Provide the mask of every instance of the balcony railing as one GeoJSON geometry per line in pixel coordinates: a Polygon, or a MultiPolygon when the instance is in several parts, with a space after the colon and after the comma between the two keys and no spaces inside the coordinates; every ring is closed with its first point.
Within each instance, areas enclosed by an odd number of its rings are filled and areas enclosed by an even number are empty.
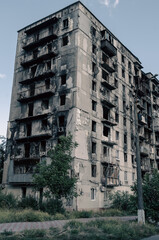
{"type": "Polygon", "coordinates": [[[102,136],[102,143],[107,145],[114,146],[112,145],[117,145],[117,142],[113,140],[111,136],[105,137],[107,136],[102,136]]]}
{"type": "Polygon", "coordinates": [[[112,90],[116,89],[116,87],[114,83],[114,78],[109,76],[108,77],[106,80],[102,78],[102,82],[101,80],[102,85],[106,87],[107,89],[112,90]]]}
{"type": "Polygon", "coordinates": [[[39,64],[43,62],[43,61],[55,56],[58,55],[58,52],[56,47],[55,47],[51,49],[46,46],[44,47],[43,47],[41,51],[35,54],[34,52],[32,55],[27,55],[25,56],[23,62],[22,60],[21,64],[23,67],[28,67],[35,64],[39,64]]]}
{"type": "Polygon", "coordinates": [[[24,102],[37,99],[43,97],[47,97],[52,96],[55,92],[55,88],[51,87],[52,88],[47,89],[45,85],[38,87],[37,88],[28,90],[18,93],[18,98],[16,99],[20,102],[24,102]]]}
{"type": "Polygon", "coordinates": [[[101,155],[101,162],[104,163],[108,163],[114,165],[116,164],[116,158],[112,156],[104,156],[102,153],[101,155]]]}
{"type": "Polygon", "coordinates": [[[56,73],[56,66],[54,66],[49,70],[44,71],[46,70],[44,69],[43,68],[41,72],[40,70],[40,74],[39,72],[36,74],[28,73],[28,71],[23,73],[23,80],[22,80],[18,83],[24,84],[28,84],[34,82],[32,81],[36,81],[51,77],[55,75],[56,73]]]}
{"type": "Polygon", "coordinates": [[[117,103],[110,95],[107,95],[103,92],[102,91],[101,97],[101,101],[102,103],[110,108],[116,107],[117,103]]]}
{"type": "Polygon", "coordinates": [[[15,183],[16,185],[16,183],[20,184],[21,182],[21,184],[32,183],[33,179],[33,175],[31,174],[27,174],[29,173],[25,174],[17,174],[9,175],[9,183],[15,183]]]}
{"type": "Polygon", "coordinates": [[[38,34],[36,34],[29,36],[23,46],[23,49],[27,51],[28,50],[30,50],[39,46],[40,45],[57,38],[58,30],[57,26],[55,29],[55,26],[53,30],[52,28],[50,32],[49,29],[44,31],[42,31],[38,34]]]}
{"type": "Polygon", "coordinates": [[[141,146],[140,149],[140,154],[143,156],[148,156],[149,154],[149,150],[148,146],[144,145],[145,146],[141,146]]]}
{"type": "Polygon", "coordinates": [[[115,66],[111,59],[108,58],[107,60],[101,62],[101,64],[102,68],[103,68],[109,72],[111,73],[115,72],[115,66]]]}
{"type": "Polygon", "coordinates": [[[113,117],[108,117],[110,118],[105,119],[107,118],[103,118],[101,121],[106,124],[112,126],[116,126],[118,124],[113,117]]]}
{"type": "Polygon", "coordinates": [[[101,49],[108,55],[110,56],[108,57],[112,57],[117,55],[117,49],[106,39],[105,39],[101,41],[101,49]]]}
{"type": "Polygon", "coordinates": [[[40,132],[40,131],[35,135],[33,135],[27,136],[27,134],[21,135],[19,133],[19,137],[18,135],[15,140],[18,142],[30,142],[39,141],[41,140],[50,138],[52,135],[52,131],[49,129],[45,129],[47,130],[44,130],[40,132]]]}

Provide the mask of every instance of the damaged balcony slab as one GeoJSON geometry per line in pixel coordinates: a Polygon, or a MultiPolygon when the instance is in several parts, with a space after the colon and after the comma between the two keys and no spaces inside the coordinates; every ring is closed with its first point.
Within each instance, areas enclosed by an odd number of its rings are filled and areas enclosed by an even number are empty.
{"type": "Polygon", "coordinates": [[[52,134],[50,133],[45,133],[43,134],[31,136],[28,136],[20,138],[16,138],[16,142],[30,142],[39,141],[43,139],[48,139],[52,137],[52,134]]]}
{"type": "Polygon", "coordinates": [[[109,57],[112,57],[117,55],[117,49],[106,39],[104,40],[102,40],[101,43],[101,48],[105,53],[109,55],[109,57]]]}
{"type": "Polygon", "coordinates": [[[41,114],[34,116],[30,116],[22,118],[15,119],[16,122],[25,122],[35,120],[46,118],[48,115],[51,115],[51,113],[44,113],[46,114],[41,114]]]}

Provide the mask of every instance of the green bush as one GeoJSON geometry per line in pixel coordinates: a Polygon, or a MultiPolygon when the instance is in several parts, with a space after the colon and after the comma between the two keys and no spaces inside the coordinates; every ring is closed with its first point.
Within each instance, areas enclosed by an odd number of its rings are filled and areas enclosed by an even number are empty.
{"type": "Polygon", "coordinates": [[[35,210],[38,210],[39,206],[38,208],[38,202],[35,198],[31,196],[27,196],[27,197],[21,199],[18,203],[18,207],[21,208],[25,209],[26,208],[31,208],[35,210]]]}
{"type": "Polygon", "coordinates": [[[110,200],[112,200],[112,206],[110,207],[124,211],[130,212],[131,213],[135,213],[137,209],[137,205],[136,200],[134,196],[129,194],[127,191],[123,191],[123,192],[118,191],[116,192],[110,196],[110,200]]]}
{"type": "Polygon", "coordinates": [[[63,207],[62,201],[60,200],[54,199],[51,199],[47,200],[48,201],[42,203],[41,205],[40,203],[40,210],[41,210],[48,213],[52,215],[55,215],[57,213],[62,213],[62,215],[65,211],[63,207]]]}
{"type": "Polygon", "coordinates": [[[6,208],[10,209],[11,208],[16,208],[17,204],[17,200],[12,193],[6,194],[1,191],[0,192],[0,208],[6,208]]]}

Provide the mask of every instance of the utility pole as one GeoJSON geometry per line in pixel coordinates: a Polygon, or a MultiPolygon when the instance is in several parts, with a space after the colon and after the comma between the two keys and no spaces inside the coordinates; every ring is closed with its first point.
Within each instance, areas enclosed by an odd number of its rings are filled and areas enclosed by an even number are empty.
{"type": "Polygon", "coordinates": [[[137,104],[137,90],[135,93],[135,102],[134,109],[135,125],[136,141],[136,155],[137,171],[137,187],[138,203],[138,223],[145,224],[145,213],[143,203],[143,196],[142,185],[141,168],[140,150],[139,142],[138,125],[138,121],[137,104]]]}

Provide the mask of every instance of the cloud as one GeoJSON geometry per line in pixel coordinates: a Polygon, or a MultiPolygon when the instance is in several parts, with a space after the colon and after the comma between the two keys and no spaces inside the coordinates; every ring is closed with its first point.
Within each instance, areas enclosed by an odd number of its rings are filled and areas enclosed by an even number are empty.
{"type": "Polygon", "coordinates": [[[108,8],[110,8],[114,7],[114,8],[119,4],[119,0],[100,0],[100,3],[104,5],[108,8]]]}
{"type": "Polygon", "coordinates": [[[0,79],[2,79],[6,77],[6,75],[5,74],[1,74],[0,72],[0,79]]]}

